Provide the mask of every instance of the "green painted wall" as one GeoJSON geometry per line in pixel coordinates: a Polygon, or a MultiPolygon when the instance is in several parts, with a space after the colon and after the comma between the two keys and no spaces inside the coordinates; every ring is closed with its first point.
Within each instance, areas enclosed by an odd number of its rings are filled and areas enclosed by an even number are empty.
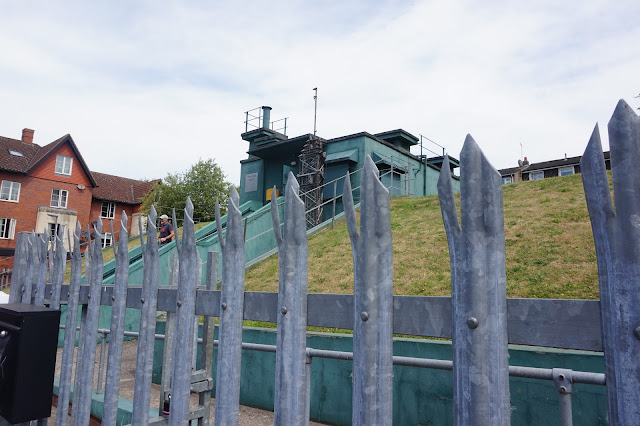
{"type": "MultiPolygon", "coordinates": [[[[453,425],[452,372],[446,371],[398,366],[394,368],[394,424],[453,425]]],[[[312,363],[310,419],[333,424],[351,424],[351,362],[347,361],[314,358],[312,363]]],[[[553,382],[530,379],[511,378],[512,425],[559,425],[558,410],[558,396],[553,382]]],[[[242,354],[241,404],[273,410],[275,374],[275,354],[245,350],[242,354]]],[[[604,365],[602,353],[516,346],[509,346],[510,365],[552,368],[569,368],[581,371],[603,372],[604,365]]],[[[607,406],[605,387],[578,384],[574,386],[573,401],[574,425],[606,425],[607,406]]],[[[393,355],[441,359],[451,359],[451,346],[450,342],[421,339],[395,339],[393,355]]],[[[352,336],[323,333],[308,333],[307,347],[343,351],[352,351],[352,336]]],[[[275,345],[276,334],[274,329],[245,328],[242,341],[275,345]]],[[[160,380],[163,341],[158,340],[155,347],[153,376],[156,383],[160,380]]],[[[157,333],[164,333],[164,323],[158,323],[157,333]]],[[[214,352],[214,379],[216,354],[214,352]]]]}
{"type": "MultiPolygon", "coordinates": [[[[358,163],[349,163],[349,171],[353,172],[363,168],[366,155],[374,157],[374,153],[384,157],[393,157],[408,170],[406,174],[394,174],[394,187],[402,189],[394,189],[392,195],[403,195],[408,191],[412,196],[437,195],[437,183],[439,176],[439,170],[422,164],[416,159],[365,135],[359,135],[351,138],[328,142],[325,146],[325,151],[327,155],[354,149],[358,150],[358,163]]],[[[240,197],[241,203],[250,199],[265,202],[265,191],[274,186],[282,192],[283,186],[283,167],[288,165],[284,159],[273,160],[269,159],[246,163],[241,165],[241,184],[240,197]],[[245,193],[242,187],[246,177],[249,173],[259,173],[258,191],[245,193]]],[[[360,173],[356,173],[351,176],[352,188],[357,188],[360,183],[360,173]]],[[[460,187],[459,179],[453,179],[454,191],[458,192],[460,187]]],[[[385,186],[390,187],[389,176],[383,176],[382,179],[385,186]]],[[[354,194],[354,199],[357,203],[360,197],[359,190],[355,189],[354,194]]],[[[337,210],[342,212],[341,203],[337,210]]],[[[333,167],[329,164],[327,168],[333,167]]]]}
{"type": "Polygon", "coordinates": [[[252,162],[241,163],[241,175],[239,193],[241,205],[248,201],[257,201],[263,204],[264,202],[264,161],[262,160],[250,161],[252,162]],[[255,191],[245,192],[246,182],[246,175],[256,173],[258,177],[257,182],[257,190],[255,191]]]}

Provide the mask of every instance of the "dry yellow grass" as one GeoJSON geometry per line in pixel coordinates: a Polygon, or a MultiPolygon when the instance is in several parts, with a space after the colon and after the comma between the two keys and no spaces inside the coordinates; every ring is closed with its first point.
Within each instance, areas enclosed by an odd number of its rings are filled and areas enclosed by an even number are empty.
{"type": "MultiPolygon", "coordinates": [[[[504,198],[507,292],[509,297],[570,298],[595,299],[599,298],[595,252],[582,184],[580,175],[529,182],[524,182],[503,186],[504,198]]],[[[394,262],[394,295],[450,295],[450,270],[448,248],[438,198],[433,196],[420,198],[396,198],[392,200],[391,219],[394,262]]],[[[309,292],[348,293],[353,292],[353,263],[349,238],[344,220],[337,222],[334,230],[326,229],[309,238],[309,292]]],[[[245,288],[250,291],[277,291],[278,259],[275,255],[247,271],[245,288]]]]}

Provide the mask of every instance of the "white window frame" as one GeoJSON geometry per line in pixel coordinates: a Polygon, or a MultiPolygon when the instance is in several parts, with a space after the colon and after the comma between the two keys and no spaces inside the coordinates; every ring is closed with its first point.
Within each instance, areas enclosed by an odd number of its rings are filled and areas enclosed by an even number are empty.
{"type": "Polygon", "coordinates": [[[15,182],[6,180],[2,180],[0,187],[0,200],[5,201],[18,203],[20,194],[21,185],[19,182],[15,182]],[[12,195],[15,195],[15,199],[12,199],[12,195]]]}
{"type": "Polygon", "coordinates": [[[73,159],[72,157],[62,155],[58,154],[56,158],[55,173],[59,175],[71,176],[72,171],[73,159]],[[68,171],[64,170],[68,167],[68,171]]]}
{"type": "Polygon", "coordinates": [[[50,204],[51,207],[59,208],[63,208],[65,209],[67,208],[68,200],[68,191],[66,190],[54,188],[52,190],[50,204]],[[57,201],[58,202],[54,203],[54,195],[57,190],[58,192],[56,196],[57,196],[57,201]],[[64,203],[62,203],[63,198],[64,199],[64,203]]]}
{"type": "Polygon", "coordinates": [[[573,166],[568,166],[570,167],[563,167],[558,169],[558,176],[566,176],[575,174],[575,170],[573,166]],[[563,175],[563,171],[568,173],[564,173],[563,175]]]}
{"type": "Polygon", "coordinates": [[[15,238],[16,219],[6,218],[0,218],[0,239],[7,239],[11,240],[15,238]]]}
{"type": "Polygon", "coordinates": [[[529,180],[540,180],[544,179],[544,171],[538,171],[536,172],[531,172],[529,175],[529,180]]]}
{"type": "Polygon", "coordinates": [[[55,236],[58,232],[58,228],[60,230],[59,235],[60,233],[60,238],[64,241],[63,236],[64,238],[65,226],[65,225],[60,223],[50,222],[48,225],[49,238],[51,242],[55,240],[55,236]]]}
{"type": "Polygon", "coordinates": [[[109,201],[103,201],[101,209],[101,217],[105,218],[114,219],[116,207],[115,202],[109,201]],[[104,215],[105,210],[105,206],[107,207],[106,210],[106,215],[104,215]]]}
{"type": "Polygon", "coordinates": [[[512,177],[510,176],[505,176],[507,177],[502,177],[502,184],[511,184],[512,182],[512,177]]]}
{"type": "Polygon", "coordinates": [[[113,245],[113,240],[112,235],[110,232],[106,232],[101,234],[102,243],[102,247],[103,249],[109,247],[113,245]],[[107,243],[108,240],[108,245],[107,243]]]}

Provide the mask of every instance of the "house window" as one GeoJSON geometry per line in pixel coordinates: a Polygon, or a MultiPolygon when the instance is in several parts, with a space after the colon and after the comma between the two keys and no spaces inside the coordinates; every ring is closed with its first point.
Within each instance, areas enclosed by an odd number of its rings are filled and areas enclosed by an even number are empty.
{"type": "Polygon", "coordinates": [[[510,176],[506,176],[508,177],[502,177],[502,184],[511,184],[512,182],[512,177],[510,176]]]}
{"type": "Polygon", "coordinates": [[[115,210],[115,202],[103,201],[102,206],[101,213],[101,217],[113,219],[114,218],[115,210]]]}
{"type": "Polygon", "coordinates": [[[50,205],[51,207],[66,208],[67,206],[68,191],[60,189],[52,189],[51,201],[50,205]]]}
{"type": "Polygon", "coordinates": [[[539,180],[544,179],[544,172],[540,171],[541,172],[531,172],[530,175],[530,180],[539,180]]]}
{"type": "Polygon", "coordinates": [[[0,200],[16,202],[20,201],[19,200],[19,196],[21,184],[17,182],[7,181],[3,180],[1,184],[0,191],[0,200]]]}
{"type": "Polygon", "coordinates": [[[16,220],[7,218],[0,218],[0,239],[14,239],[15,233],[16,220]]]}
{"type": "Polygon", "coordinates": [[[49,223],[48,225],[50,241],[54,241],[56,235],[60,235],[61,240],[64,234],[65,226],[64,224],[49,223]]]}
{"type": "Polygon", "coordinates": [[[565,167],[559,169],[559,176],[562,176],[573,175],[575,172],[573,167],[565,167]]]}
{"type": "Polygon", "coordinates": [[[55,172],[57,174],[65,175],[70,176],[72,168],[72,158],[67,156],[57,155],[56,161],[55,172]]]}
{"type": "Polygon", "coordinates": [[[102,248],[104,248],[108,247],[112,245],[112,234],[110,233],[103,233],[101,234],[102,240],[102,248]]]}

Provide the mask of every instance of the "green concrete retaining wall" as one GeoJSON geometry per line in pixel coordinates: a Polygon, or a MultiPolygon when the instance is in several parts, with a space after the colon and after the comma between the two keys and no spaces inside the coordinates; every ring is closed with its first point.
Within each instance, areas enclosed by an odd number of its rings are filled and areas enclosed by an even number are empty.
{"type": "MultiPolygon", "coordinates": [[[[118,408],[116,418],[116,426],[130,425],[132,421],[133,401],[123,398],[119,398],[118,403],[118,408]]],[[[93,389],[90,411],[90,415],[101,420],[103,416],[104,393],[97,394],[93,389]]],[[[59,377],[54,377],[54,387],[53,392],[55,395],[59,395],[59,377]]],[[[154,418],[159,416],[159,412],[157,407],[149,409],[149,417],[154,418]]],[[[70,393],[69,400],[73,401],[73,384],[70,393]]]]}
{"type": "MultiPolygon", "coordinates": [[[[448,371],[394,366],[394,424],[429,425],[453,425],[452,373],[448,371]]],[[[314,358],[312,363],[310,419],[333,424],[351,424],[351,361],[346,361],[314,358]]],[[[512,425],[559,425],[558,406],[558,396],[553,382],[533,379],[511,378],[512,425]]],[[[246,350],[242,352],[241,404],[273,410],[275,371],[275,354],[246,350]]],[[[581,371],[604,372],[604,361],[601,353],[515,346],[509,346],[510,365],[550,368],[568,368],[581,371]]],[[[579,384],[574,386],[573,400],[573,420],[576,425],[606,425],[607,408],[605,387],[579,384]]],[[[424,358],[451,359],[451,342],[421,339],[396,339],[394,343],[394,355],[424,358]]],[[[343,351],[352,351],[352,340],[350,335],[322,333],[308,333],[307,347],[343,351]]],[[[242,341],[275,345],[276,334],[274,329],[245,328],[242,341]]],[[[155,345],[153,378],[156,383],[160,382],[163,341],[157,340],[155,345]]],[[[165,322],[160,322],[157,327],[157,333],[164,333],[165,322]]],[[[214,380],[216,366],[214,353],[214,380]]]]}

